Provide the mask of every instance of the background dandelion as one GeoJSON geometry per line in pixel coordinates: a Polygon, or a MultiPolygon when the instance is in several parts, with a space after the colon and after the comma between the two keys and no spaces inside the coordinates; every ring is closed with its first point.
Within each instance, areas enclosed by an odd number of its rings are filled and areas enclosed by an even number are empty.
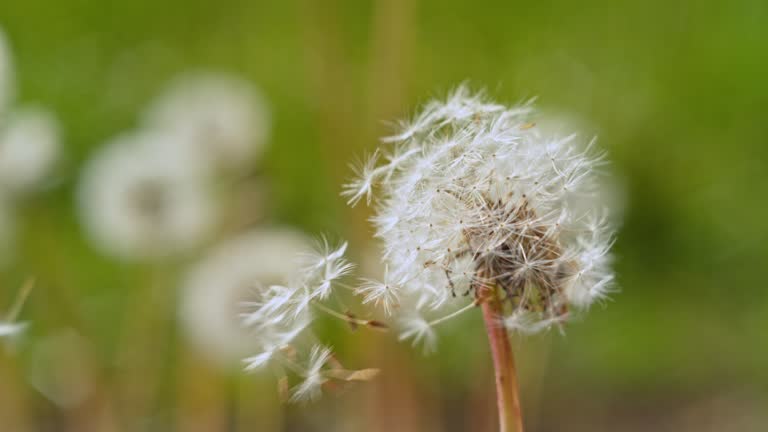
{"type": "Polygon", "coordinates": [[[178,137],[160,132],[138,132],[116,138],[97,153],[85,169],[78,194],[84,225],[100,248],[119,257],[128,258],[162,257],[187,250],[201,243],[212,227],[215,215],[215,208],[194,158],[190,161],[185,153],[164,151],[163,144],[178,137]]]}
{"type": "Polygon", "coordinates": [[[11,193],[27,190],[40,185],[50,174],[59,156],[60,148],[58,124],[51,113],[39,107],[25,107],[8,113],[0,125],[0,188],[11,193]]]}
{"type": "Polygon", "coordinates": [[[186,151],[199,156],[225,168],[251,165],[264,150],[270,131],[270,121],[268,109],[259,91],[250,83],[244,80],[222,74],[206,73],[197,73],[179,77],[149,106],[145,115],[145,122],[148,127],[169,130],[182,138],[174,143],[186,146],[186,151]]]}

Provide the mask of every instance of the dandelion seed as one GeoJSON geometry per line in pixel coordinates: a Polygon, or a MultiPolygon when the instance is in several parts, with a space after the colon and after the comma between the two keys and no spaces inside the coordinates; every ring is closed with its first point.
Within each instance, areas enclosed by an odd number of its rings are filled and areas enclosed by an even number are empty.
{"type": "Polygon", "coordinates": [[[430,323],[420,316],[411,316],[401,320],[401,324],[403,329],[399,337],[401,341],[407,340],[411,340],[414,346],[418,346],[421,345],[426,353],[432,352],[435,350],[437,343],[437,336],[434,329],[430,323]]]}
{"type": "Polygon", "coordinates": [[[378,306],[381,306],[387,315],[391,315],[392,311],[398,304],[397,286],[398,282],[391,277],[387,267],[385,270],[384,281],[382,282],[370,279],[362,279],[362,282],[355,292],[363,297],[363,304],[367,304],[372,303],[378,306]]]}
{"type": "Polygon", "coordinates": [[[253,371],[259,369],[263,367],[271,360],[278,350],[278,347],[273,347],[253,356],[247,357],[242,361],[246,364],[244,371],[253,371]]]}
{"type": "Polygon", "coordinates": [[[354,206],[365,196],[366,202],[370,204],[372,194],[372,190],[375,184],[379,179],[383,175],[387,173],[387,167],[376,167],[379,157],[378,151],[366,159],[365,163],[361,163],[351,166],[355,174],[354,180],[343,186],[342,196],[349,196],[348,204],[354,206]]]}
{"type": "Polygon", "coordinates": [[[329,380],[323,375],[322,371],[331,356],[331,349],[318,345],[312,348],[309,358],[307,371],[303,374],[303,379],[302,383],[294,388],[291,400],[295,402],[300,401],[311,401],[317,399],[321,394],[321,386],[329,380]]]}
{"type": "Polygon", "coordinates": [[[347,243],[344,243],[337,248],[331,247],[327,240],[324,238],[319,242],[315,252],[306,253],[302,255],[300,259],[303,264],[303,271],[302,282],[309,292],[310,298],[318,298],[322,300],[327,299],[331,292],[334,282],[348,275],[353,270],[355,266],[344,258],[344,254],[347,248],[347,243]]]}

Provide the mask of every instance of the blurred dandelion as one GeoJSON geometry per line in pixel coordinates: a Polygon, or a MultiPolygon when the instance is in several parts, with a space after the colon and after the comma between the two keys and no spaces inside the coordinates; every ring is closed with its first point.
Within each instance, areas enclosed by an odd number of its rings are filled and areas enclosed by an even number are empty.
{"type": "Polygon", "coordinates": [[[613,285],[610,250],[614,231],[598,179],[606,162],[605,154],[596,149],[593,141],[582,145],[575,135],[547,136],[533,122],[534,109],[531,103],[509,107],[492,102],[482,93],[472,93],[463,85],[442,101],[431,101],[413,120],[401,124],[399,133],[383,140],[389,144],[355,169],[358,178],[345,186],[344,194],[352,206],[364,198],[375,203],[376,214],[372,219],[383,245],[383,258],[388,270],[387,281],[378,284],[367,281],[358,289],[368,303],[381,303],[388,312],[394,298],[410,298],[397,309],[403,330],[400,336],[433,345],[435,338],[432,327],[481,304],[496,368],[501,431],[522,430],[514,366],[506,329],[530,333],[547,329],[566,321],[574,308],[582,309],[607,296],[613,285]],[[444,311],[445,316],[428,321],[423,316],[425,312],[444,311]],[[382,165],[378,160],[381,154],[386,160],[382,165]]]}
{"type": "Polygon", "coordinates": [[[10,192],[21,192],[32,188],[40,184],[50,173],[58,158],[60,149],[58,125],[52,114],[43,108],[37,107],[27,107],[11,111],[0,124],[0,187],[10,192]]]}
{"type": "MultiPolygon", "coordinates": [[[[58,159],[60,150],[59,125],[52,113],[40,106],[14,106],[15,87],[13,65],[11,51],[2,28],[0,28],[0,265],[9,261],[13,254],[14,226],[14,209],[17,199],[41,186],[49,176],[58,159]]],[[[9,326],[3,331],[10,331],[9,326]]]]}
{"type": "Polygon", "coordinates": [[[258,349],[251,331],[244,327],[238,318],[244,301],[259,296],[261,290],[270,285],[283,283],[293,278],[300,268],[295,258],[310,249],[311,243],[304,235],[289,229],[272,229],[262,228],[238,235],[216,247],[189,271],[181,292],[180,318],[186,336],[195,347],[212,361],[224,367],[229,367],[239,363],[243,357],[258,349]]]}
{"type": "Polygon", "coordinates": [[[265,101],[258,89],[246,81],[225,74],[209,73],[191,73],[179,78],[151,104],[144,117],[147,127],[171,131],[182,138],[172,143],[184,146],[186,152],[200,156],[225,168],[241,167],[250,163],[264,151],[270,130],[270,115],[265,101]]]}
{"type": "Polygon", "coordinates": [[[120,258],[134,259],[163,257],[182,252],[199,245],[207,236],[215,220],[215,206],[196,159],[187,153],[165,151],[163,144],[180,138],[176,135],[157,131],[140,131],[119,136],[100,149],[87,164],[81,176],[78,194],[82,222],[95,244],[103,251],[120,258]]]}
{"type": "Polygon", "coordinates": [[[7,193],[24,192],[40,184],[50,172],[58,157],[60,148],[58,124],[52,113],[39,106],[28,106],[18,107],[14,106],[15,87],[12,54],[4,33],[0,27],[0,189],[7,193]]]}

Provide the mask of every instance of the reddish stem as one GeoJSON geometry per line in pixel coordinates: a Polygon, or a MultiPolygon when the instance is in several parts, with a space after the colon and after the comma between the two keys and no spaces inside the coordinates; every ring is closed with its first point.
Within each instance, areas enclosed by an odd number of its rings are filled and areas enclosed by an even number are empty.
{"type": "Polygon", "coordinates": [[[524,432],[520,406],[515,363],[507,331],[502,322],[502,305],[494,287],[484,287],[478,295],[481,300],[482,312],[489,340],[495,372],[495,379],[500,432],[524,432]]]}

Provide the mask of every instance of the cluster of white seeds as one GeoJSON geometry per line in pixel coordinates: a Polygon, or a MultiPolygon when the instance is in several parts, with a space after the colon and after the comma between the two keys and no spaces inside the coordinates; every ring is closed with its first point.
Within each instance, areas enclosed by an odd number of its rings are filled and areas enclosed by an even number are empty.
{"type": "Polygon", "coordinates": [[[468,309],[478,301],[478,289],[492,288],[504,294],[505,324],[511,329],[529,333],[545,329],[566,319],[573,307],[584,308],[608,294],[614,278],[611,268],[612,229],[600,187],[600,169],[605,163],[604,154],[596,150],[593,141],[582,146],[576,136],[549,136],[533,123],[534,110],[530,103],[510,107],[491,102],[481,93],[473,93],[461,86],[444,101],[431,101],[412,121],[404,124],[398,134],[384,140],[388,144],[356,169],[357,178],[346,186],[344,193],[352,205],[363,199],[374,202],[376,236],[383,241],[383,258],[387,271],[384,282],[368,281],[359,289],[367,302],[381,304],[385,311],[398,314],[405,330],[402,335],[429,343],[435,340],[431,327],[445,317],[429,320],[424,315],[454,313],[468,309]]]}
{"type": "Polygon", "coordinates": [[[355,268],[344,256],[347,246],[346,242],[339,247],[332,247],[323,240],[315,250],[301,255],[300,266],[295,278],[281,285],[274,285],[254,292],[252,300],[244,303],[248,310],[242,314],[243,325],[251,332],[251,340],[257,342],[258,348],[254,354],[244,360],[248,371],[260,369],[269,364],[282,376],[281,382],[288,382],[288,374],[301,379],[290,391],[290,399],[294,401],[311,400],[320,395],[322,386],[332,380],[338,384],[351,381],[362,381],[370,379],[377,371],[369,369],[353,371],[345,370],[332,354],[329,348],[317,342],[307,327],[318,312],[344,321],[354,328],[360,326],[379,328],[385,326],[378,321],[358,318],[348,310],[339,310],[337,305],[343,296],[336,296],[335,290],[351,290],[350,286],[344,284],[343,279],[355,268]]]}

